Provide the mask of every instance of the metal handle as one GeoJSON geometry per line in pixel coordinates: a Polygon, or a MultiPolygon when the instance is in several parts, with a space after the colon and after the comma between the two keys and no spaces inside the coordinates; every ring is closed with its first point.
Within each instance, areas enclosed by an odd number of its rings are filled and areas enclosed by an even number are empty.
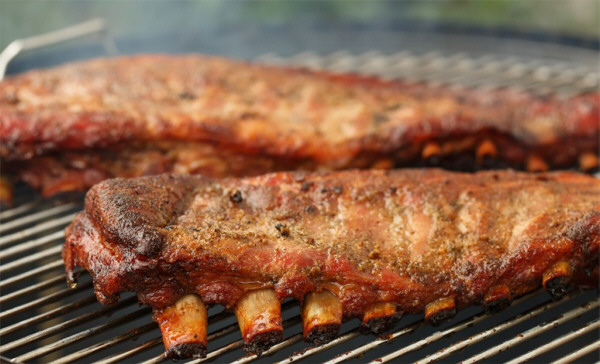
{"type": "Polygon", "coordinates": [[[112,55],[118,52],[114,43],[108,35],[107,31],[108,27],[105,19],[100,18],[97,18],[59,30],[31,37],[15,40],[8,45],[0,54],[0,81],[4,78],[7,67],[10,61],[23,51],[39,48],[94,34],[104,33],[103,45],[107,53],[112,55]]]}

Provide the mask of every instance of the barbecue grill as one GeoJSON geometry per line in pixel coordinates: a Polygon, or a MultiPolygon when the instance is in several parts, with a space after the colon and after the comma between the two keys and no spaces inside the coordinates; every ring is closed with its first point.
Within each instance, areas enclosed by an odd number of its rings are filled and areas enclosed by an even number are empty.
{"type": "MultiPolygon", "coordinates": [[[[89,274],[82,272],[77,287],[66,287],[60,253],[66,227],[82,207],[82,195],[74,195],[43,199],[26,186],[16,185],[14,207],[0,212],[0,286],[1,294],[0,362],[112,363],[119,362],[157,363],[165,361],[159,327],[152,321],[150,308],[138,305],[134,294],[124,294],[117,304],[106,308],[96,301],[89,274]]],[[[530,360],[557,363],[598,361],[600,351],[600,301],[597,290],[574,291],[555,301],[543,290],[516,299],[510,307],[499,313],[486,315],[479,306],[460,311],[454,319],[437,327],[424,324],[422,315],[406,315],[390,333],[378,337],[360,334],[357,320],[345,322],[336,340],[315,348],[303,342],[298,303],[290,300],[282,304],[285,340],[259,356],[244,354],[235,316],[219,307],[209,308],[208,357],[190,362],[314,362],[459,362],[472,363],[484,361],[519,363],[530,360]]],[[[513,87],[540,94],[556,93],[566,96],[597,89],[600,76],[597,67],[598,53],[594,50],[572,48],[579,52],[580,58],[563,57],[558,59],[487,55],[474,52],[453,52],[403,50],[397,53],[371,51],[359,54],[344,50],[332,53],[307,52],[285,56],[276,53],[262,54],[254,59],[265,63],[294,65],[312,68],[373,74],[382,77],[450,84],[456,87],[513,87]]],[[[0,72],[20,52],[84,36],[101,34],[107,52],[114,53],[116,49],[106,32],[106,25],[100,18],[62,31],[13,42],[0,57],[0,72]]]]}

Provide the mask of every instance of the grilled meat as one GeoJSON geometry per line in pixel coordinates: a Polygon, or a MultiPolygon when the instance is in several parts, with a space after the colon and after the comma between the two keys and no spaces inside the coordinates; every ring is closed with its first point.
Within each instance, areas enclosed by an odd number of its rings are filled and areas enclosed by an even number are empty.
{"type": "Polygon", "coordinates": [[[387,171],[352,171],[329,173],[281,173],[243,179],[212,180],[201,176],[164,175],[131,179],[111,179],[94,186],[86,196],[85,209],[67,229],[63,253],[68,279],[74,282],[73,267],[80,266],[92,273],[97,298],[106,305],[116,301],[122,291],[135,291],[141,301],[152,306],[163,333],[178,334],[164,340],[171,358],[204,353],[207,338],[193,335],[185,330],[185,306],[194,303],[191,327],[202,326],[204,305],[221,304],[235,311],[248,351],[259,351],[282,338],[280,301],[290,296],[301,301],[305,338],[319,344],[335,335],[343,318],[361,317],[364,329],[383,330],[403,312],[422,313],[433,324],[451,316],[459,308],[478,303],[494,310],[515,297],[543,286],[557,296],[569,285],[597,285],[600,241],[600,181],[590,176],[568,172],[533,174],[510,171],[494,171],[465,174],[434,169],[387,171]]]}
{"type": "Polygon", "coordinates": [[[39,190],[47,197],[66,191],[84,191],[99,182],[112,177],[136,177],[170,172],[180,174],[201,174],[205,176],[220,177],[228,176],[233,177],[253,176],[288,169],[298,169],[311,170],[316,168],[315,164],[305,160],[279,159],[261,155],[247,155],[220,148],[215,145],[182,141],[174,141],[134,146],[116,145],[108,149],[99,149],[89,153],[70,151],[55,155],[44,155],[21,163],[17,172],[20,178],[34,188],[39,190]]]}
{"type": "Polygon", "coordinates": [[[142,55],[138,56],[93,60],[17,75],[0,83],[0,155],[8,168],[49,195],[63,190],[86,189],[103,178],[168,172],[205,173],[211,177],[257,175],[265,172],[264,166],[256,167],[251,161],[257,159],[271,165],[269,171],[306,168],[321,170],[380,167],[438,165],[458,169],[507,166],[532,170],[569,167],[579,164],[584,170],[597,167],[600,94],[595,93],[564,100],[553,97],[543,98],[513,90],[486,91],[384,81],[369,77],[266,66],[205,56],[142,55]],[[199,167],[191,156],[215,160],[226,167],[214,169],[199,167]],[[39,166],[54,165],[52,172],[39,166]]]}

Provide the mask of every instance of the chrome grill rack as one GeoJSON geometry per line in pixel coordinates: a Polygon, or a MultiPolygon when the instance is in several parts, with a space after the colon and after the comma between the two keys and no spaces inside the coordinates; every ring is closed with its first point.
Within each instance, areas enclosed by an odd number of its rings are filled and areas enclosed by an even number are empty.
{"type": "MultiPolygon", "coordinates": [[[[0,362],[15,363],[43,362],[68,363],[159,363],[165,361],[160,332],[148,307],[138,305],[134,295],[125,293],[117,304],[106,308],[95,300],[90,275],[83,271],[76,288],[66,286],[60,253],[64,235],[64,229],[82,207],[82,196],[42,199],[25,185],[17,185],[14,207],[0,212],[0,362]]],[[[597,290],[571,292],[561,300],[553,301],[546,292],[538,291],[517,299],[509,308],[497,314],[487,315],[477,306],[460,311],[454,319],[438,327],[427,326],[420,315],[404,316],[394,330],[380,337],[360,334],[357,320],[346,322],[337,338],[323,346],[313,347],[302,341],[298,303],[289,299],[282,306],[285,339],[260,356],[243,354],[241,339],[235,317],[218,306],[209,309],[208,357],[189,363],[212,362],[324,362],[328,363],[383,362],[503,362],[518,363],[527,361],[563,363],[572,362],[597,362],[600,358],[600,301],[597,290]]],[[[289,58],[267,53],[256,60],[267,63],[294,65],[310,68],[357,72],[385,77],[450,84],[460,87],[511,87],[542,94],[555,93],[566,96],[597,89],[600,77],[597,69],[581,67],[559,61],[528,61],[515,58],[473,57],[464,53],[445,55],[435,52],[420,55],[405,51],[389,55],[373,52],[356,55],[341,51],[326,55],[305,52],[289,58]]]]}

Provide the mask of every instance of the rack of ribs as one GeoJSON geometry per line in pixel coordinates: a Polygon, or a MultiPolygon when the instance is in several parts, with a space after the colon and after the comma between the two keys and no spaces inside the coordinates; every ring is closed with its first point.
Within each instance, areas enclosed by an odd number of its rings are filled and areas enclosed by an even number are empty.
{"type": "Polygon", "coordinates": [[[587,172],[598,167],[600,93],[590,93],[566,99],[550,96],[541,97],[515,90],[470,90],[454,87],[381,80],[373,77],[270,66],[198,55],[140,55],[84,61],[43,70],[35,70],[11,77],[0,83],[0,153],[5,169],[49,196],[62,191],[85,190],[101,180],[112,177],[131,177],[162,173],[199,173],[209,177],[241,177],[286,170],[309,170],[330,171],[355,168],[375,168],[439,166],[463,171],[505,166],[533,171],[577,167],[587,172]]]}
{"type": "Polygon", "coordinates": [[[236,313],[246,350],[258,353],[283,338],[280,302],[289,297],[299,300],[305,339],[319,345],[336,336],[342,320],[358,316],[364,329],[380,332],[389,328],[404,313],[424,313],[425,319],[434,324],[449,318],[461,307],[480,304],[492,311],[505,307],[516,297],[542,286],[557,297],[573,286],[597,286],[599,278],[600,218],[600,180],[585,174],[558,172],[534,174],[512,171],[485,171],[469,174],[433,169],[410,169],[389,171],[377,170],[357,171],[276,173],[255,177],[214,180],[202,176],[170,175],[107,180],[93,187],[86,196],[85,208],[67,229],[63,252],[68,282],[76,283],[76,265],[92,273],[97,298],[106,305],[117,301],[121,292],[135,292],[140,301],[151,306],[162,332],[167,355],[175,359],[206,354],[206,306],[220,304],[236,313]]]}

